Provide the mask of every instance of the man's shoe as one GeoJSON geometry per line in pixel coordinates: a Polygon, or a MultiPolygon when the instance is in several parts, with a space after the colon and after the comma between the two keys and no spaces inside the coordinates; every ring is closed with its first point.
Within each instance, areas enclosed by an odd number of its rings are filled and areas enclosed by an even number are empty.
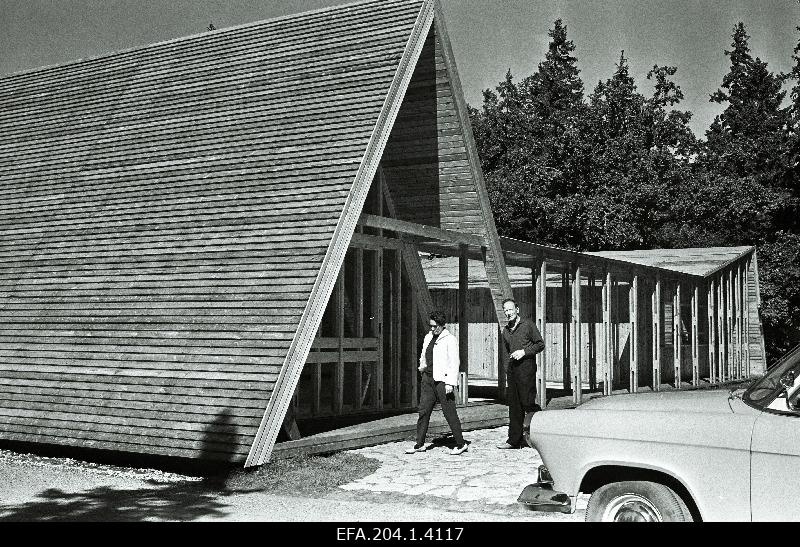
{"type": "Polygon", "coordinates": [[[424,452],[432,447],[434,443],[425,443],[421,445],[415,445],[412,447],[405,450],[405,454],[413,454],[419,452],[424,452]]]}
{"type": "Polygon", "coordinates": [[[455,447],[450,451],[450,455],[459,455],[467,451],[468,450],[468,446],[465,442],[463,445],[459,447],[455,447]]]}
{"type": "Polygon", "coordinates": [[[512,445],[507,442],[504,443],[496,446],[499,449],[516,449],[520,447],[512,445]]]}

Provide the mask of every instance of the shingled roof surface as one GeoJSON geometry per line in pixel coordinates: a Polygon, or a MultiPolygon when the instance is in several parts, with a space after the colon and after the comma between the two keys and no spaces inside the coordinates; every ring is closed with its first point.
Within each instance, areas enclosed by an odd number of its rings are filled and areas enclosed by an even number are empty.
{"type": "Polygon", "coordinates": [[[73,63],[0,78],[0,328],[0,439],[73,445],[162,455],[240,460],[247,455],[369,143],[422,5],[421,0],[375,0],[207,33],[73,63]]]}

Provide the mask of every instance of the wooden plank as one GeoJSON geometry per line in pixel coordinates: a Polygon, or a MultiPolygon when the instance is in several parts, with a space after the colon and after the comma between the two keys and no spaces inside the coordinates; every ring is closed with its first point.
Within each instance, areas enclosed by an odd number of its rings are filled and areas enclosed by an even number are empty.
{"type": "Polygon", "coordinates": [[[372,286],[373,318],[373,332],[378,336],[378,357],[375,365],[373,378],[371,387],[373,404],[374,408],[379,411],[383,409],[383,387],[384,357],[383,306],[383,285],[384,281],[383,262],[383,251],[374,252],[374,257],[373,270],[374,274],[372,286]]]}
{"type": "MultiPolygon", "coordinates": [[[[419,308],[418,300],[415,293],[412,292],[411,298],[412,310],[410,315],[411,319],[411,327],[408,337],[410,348],[409,353],[411,357],[409,366],[411,370],[411,403],[413,407],[418,407],[418,385],[419,381],[418,362],[418,358],[420,346],[419,341],[418,306],[419,308]]],[[[428,324],[424,322],[421,324],[428,324]]]]}
{"type": "Polygon", "coordinates": [[[741,378],[745,377],[743,342],[744,338],[743,333],[743,304],[744,300],[743,295],[743,289],[742,262],[737,262],[735,275],[736,283],[735,287],[736,291],[736,350],[737,372],[737,377],[741,378]]]}
{"type": "Polygon", "coordinates": [[[634,275],[629,287],[630,336],[629,337],[630,358],[629,371],[629,391],[635,394],[638,390],[638,354],[639,332],[638,326],[639,318],[638,295],[639,275],[634,275]]]}
{"type": "Polygon", "coordinates": [[[595,278],[593,273],[589,273],[588,280],[588,306],[589,314],[587,319],[588,347],[589,387],[591,391],[596,390],[597,384],[597,350],[596,327],[597,320],[596,311],[595,278]]]}

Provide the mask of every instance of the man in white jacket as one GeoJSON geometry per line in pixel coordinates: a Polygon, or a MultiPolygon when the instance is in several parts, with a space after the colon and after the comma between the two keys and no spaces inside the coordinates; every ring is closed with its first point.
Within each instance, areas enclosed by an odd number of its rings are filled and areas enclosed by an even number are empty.
{"type": "Polygon", "coordinates": [[[425,442],[431,414],[437,400],[440,404],[444,415],[452,431],[456,445],[449,454],[458,455],[468,450],[468,446],[463,439],[459,418],[456,410],[454,389],[458,382],[460,364],[458,346],[455,338],[446,328],[446,316],[441,312],[430,313],[429,333],[425,336],[421,353],[419,370],[422,374],[420,386],[421,392],[419,407],[419,416],[417,424],[417,436],[415,446],[406,450],[408,454],[423,452],[433,445],[425,442]]]}

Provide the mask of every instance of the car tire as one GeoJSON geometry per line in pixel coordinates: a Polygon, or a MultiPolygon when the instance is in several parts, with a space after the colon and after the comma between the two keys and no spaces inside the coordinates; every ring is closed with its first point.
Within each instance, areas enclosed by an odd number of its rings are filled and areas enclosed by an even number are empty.
{"type": "Polygon", "coordinates": [[[624,481],[605,485],[597,489],[591,496],[586,511],[585,518],[586,522],[618,522],[633,521],[656,522],[691,522],[693,518],[685,502],[674,490],[662,484],[648,481],[624,481]]]}

